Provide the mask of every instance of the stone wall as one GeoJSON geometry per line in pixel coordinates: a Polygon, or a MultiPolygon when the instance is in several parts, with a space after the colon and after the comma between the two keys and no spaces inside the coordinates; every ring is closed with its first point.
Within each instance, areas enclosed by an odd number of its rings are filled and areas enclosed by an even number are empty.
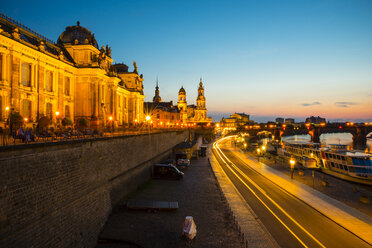
{"type": "Polygon", "coordinates": [[[169,155],[173,146],[180,142],[184,141],[187,136],[187,132],[171,132],[147,135],[107,138],[91,140],[69,141],[57,143],[33,144],[0,150],[0,247],[94,247],[99,233],[112,209],[116,203],[136,187],[149,179],[151,174],[150,165],[169,155]]]}

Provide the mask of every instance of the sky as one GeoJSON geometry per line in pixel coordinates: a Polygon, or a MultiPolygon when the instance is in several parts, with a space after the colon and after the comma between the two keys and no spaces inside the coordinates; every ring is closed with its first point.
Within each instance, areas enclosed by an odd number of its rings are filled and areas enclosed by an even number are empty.
{"type": "Polygon", "coordinates": [[[179,89],[182,85],[186,90],[188,104],[195,104],[199,79],[203,77],[208,113],[217,121],[235,112],[245,112],[257,121],[266,121],[273,120],[277,117],[290,117],[300,121],[311,115],[324,117],[328,120],[372,121],[372,1],[368,0],[333,1],[321,0],[285,1],[270,0],[232,1],[187,0],[151,1],[142,0],[102,1],[37,1],[22,1],[0,0],[0,11],[47,37],[55,41],[67,26],[76,25],[77,21],[94,33],[99,45],[108,45],[112,47],[112,56],[115,62],[124,62],[133,69],[133,61],[136,61],[140,73],[144,75],[144,85],[145,101],[152,101],[157,76],[162,100],[177,102],[179,89]]]}

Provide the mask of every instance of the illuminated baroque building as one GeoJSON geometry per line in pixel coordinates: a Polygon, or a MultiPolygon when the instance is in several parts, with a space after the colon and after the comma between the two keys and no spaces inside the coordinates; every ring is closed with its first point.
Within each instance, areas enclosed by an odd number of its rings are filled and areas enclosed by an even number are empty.
{"type": "Polygon", "coordinates": [[[210,123],[212,122],[212,118],[207,117],[206,100],[204,94],[204,89],[202,81],[202,79],[200,79],[200,83],[199,84],[197,100],[196,101],[197,105],[187,105],[186,96],[186,92],[184,88],[182,86],[179,92],[179,96],[178,107],[181,113],[181,118],[183,123],[191,122],[194,123],[210,123]]]}
{"type": "Polygon", "coordinates": [[[180,112],[176,105],[174,106],[172,101],[168,102],[163,102],[161,98],[157,79],[155,90],[155,95],[153,98],[153,102],[145,102],[144,105],[145,115],[149,115],[151,117],[152,127],[169,127],[178,126],[180,123],[180,112]]]}
{"type": "Polygon", "coordinates": [[[162,102],[159,91],[158,80],[156,83],[155,91],[155,95],[153,98],[153,102],[145,102],[145,110],[151,117],[154,126],[158,126],[162,123],[163,126],[175,126],[190,123],[208,123],[212,122],[212,119],[207,117],[206,100],[204,94],[204,89],[203,84],[201,79],[200,81],[198,90],[197,105],[187,105],[186,95],[186,91],[182,86],[178,93],[178,99],[177,106],[174,106],[172,101],[168,102],[162,102]]]}
{"type": "Polygon", "coordinates": [[[112,65],[111,48],[107,46],[99,48],[97,41],[92,33],[77,22],[77,26],[69,26],[59,37],[57,43],[51,41],[4,15],[0,15],[0,122],[3,126],[10,111],[18,111],[23,117],[27,117],[30,122],[35,123],[41,116],[48,116],[56,123],[57,111],[60,118],[68,117],[73,121],[82,118],[90,120],[91,127],[104,127],[111,118],[115,125],[122,125],[143,121],[143,76],[138,74],[137,67],[135,63],[133,72],[128,72],[128,66],[121,64],[112,65]]]}
{"type": "Polygon", "coordinates": [[[220,124],[221,128],[223,128],[227,130],[236,130],[239,128],[243,128],[245,124],[246,125],[249,124],[253,124],[253,121],[251,120],[249,115],[244,113],[235,113],[231,115],[230,114],[230,118],[222,118],[222,121],[221,119],[220,124]]]}

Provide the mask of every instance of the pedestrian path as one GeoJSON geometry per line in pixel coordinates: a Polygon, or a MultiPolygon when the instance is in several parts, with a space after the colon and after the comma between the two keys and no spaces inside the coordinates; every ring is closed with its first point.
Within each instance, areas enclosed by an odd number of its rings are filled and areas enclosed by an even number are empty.
{"type": "Polygon", "coordinates": [[[288,192],[295,196],[334,221],[370,244],[372,244],[372,218],[367,215],[336,200],[306,185],[296,181],[294,181],[288,176],[268,166],[261,162],[258,162],[256,158],[251,157],[241,151],[235,153],[236,155],[252,168],[288,192]]]}

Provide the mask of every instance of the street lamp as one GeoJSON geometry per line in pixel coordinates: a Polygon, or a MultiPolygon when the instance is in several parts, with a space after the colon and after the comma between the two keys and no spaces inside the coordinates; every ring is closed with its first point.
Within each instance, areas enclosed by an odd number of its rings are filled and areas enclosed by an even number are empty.
{"type": "Polygon", "coordinates": [[[290,159],[291,173],[291,179],[293,179],[293,175],[294,171],[295,161],[293,157],[290,159]]]}
{"type": "Polygon", "coordinates": [[[257,149],[258,159],[258,163],[259,161],[261,151],[258,147],[257,149]]]}
{"type": "MultiPolygon", "coordinates": [[[[6,119],[9,119],[9,113],[10,107],[8,106],[5,107],[6,115],[6,119]]],[[[10,125],[10,119],[9,121],[9,127],[10,125]]]]}
{"type": "Polygon", "coordinates": [[[54,114],[56,114],[57,126],[58,129],[60,125],[59,124],[59,118],[60,112],[58,111],[54,114]]]}
{"type": "Polygon", "coordinates": [[[146,117],[146,121],[150,121],[151,119],[151,118],[148,114],[146,117]]]}

